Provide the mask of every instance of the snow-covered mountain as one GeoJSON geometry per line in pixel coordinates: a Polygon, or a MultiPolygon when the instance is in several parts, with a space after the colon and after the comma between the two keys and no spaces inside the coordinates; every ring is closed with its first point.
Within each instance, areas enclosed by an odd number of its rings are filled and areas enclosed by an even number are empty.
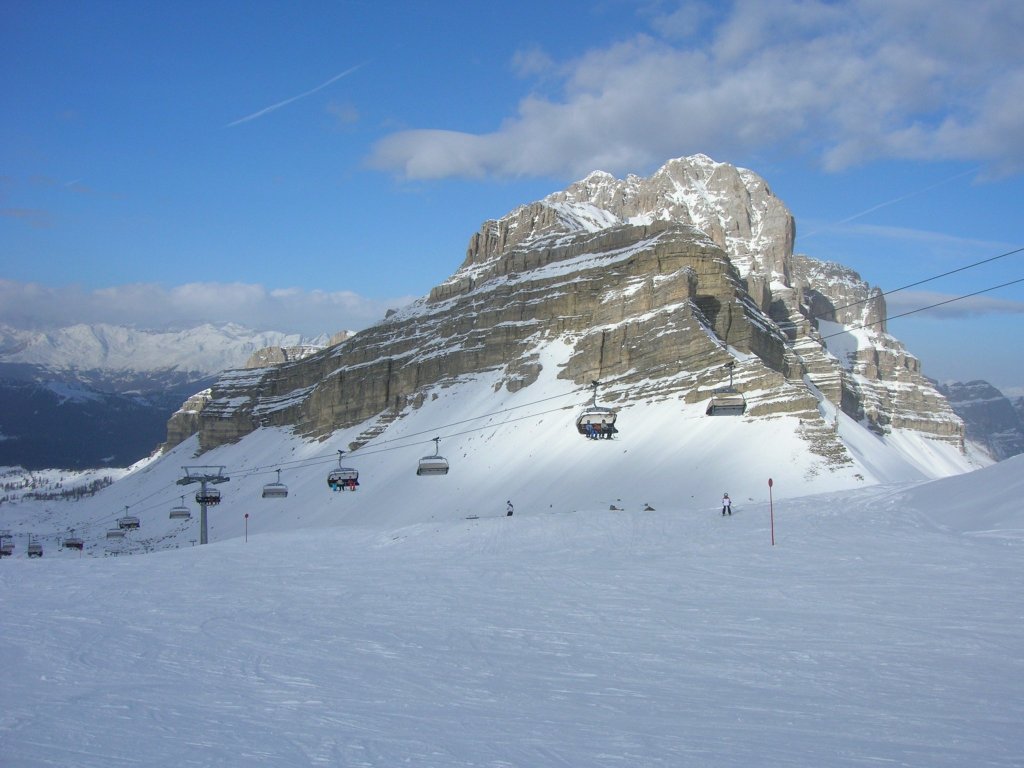
{"type": "Polygon", "coordinates": [[[282,426],[308,438],[323,438],[343,428],[366,425],[349,450],[363,445],[444,390],[485,373],[500,372],[496,388],[515,392],[555,380],[577,392],[599,379],[606,403],[626,409],[667,399],[706,404],[716,390],[732,385],[742,396],[749,419],[797,415],[808,449],[839,467],[852,460],[818,403],[822,398],[878,434],[908,429],[963,449],[963,422],[921,371],[919,361],[885,330],[885,298],[850,269],[792,253],[793,217],[761,178],[749,171],[699,156],[673,159],[651,177],[617,180],[600,172],[484,225],[470,240],[465,260],[456,272],[425,296],[344,342],[294,363],[226,374],[196,418],[203,450],[235,441],[263,427],[282,426]]]}
{"type": "Polygon", "coordinates": [[[220,326],[206,325],[179,331],[148,331],[109,325],[80,325],[43,332],[0,327],[0,466],[19,465],[29,469],[56,467],[79,469],[102,466],[127,466],[155,450],[165,439],[167,421],[185,399],[212,384],[215,376],[225,369],[244,366],[255,354],[264,359],[296,359],[328,344],[327,336],[309,339],[295,334],[252,330],[231,324],[220,326]]]}
{"type": "MultiPolygon", "coordinates": [[[[1020,638],[1022,459],[994,464],[962,444],[962,425],[895,337],[855,327],[885,308],[861,280],[748,235],[741,221],[771,229],[775,216],[629,222],[600,205],[550,199],[484,225],[454,277],[373,328],[307,358],[228,372],[189,405],[197,433],[126,471],[77,501],[26,495],[16,477],[0,515],[15,555],[0,562],[0,649],[8,662],[0,697],[4,765],[374,765],[551,767],[808,765],[1017,766],[1020,758],[1024,643],[1020,638]],[[576,418],[596,405],[616,410],[614,438],[587,439],[576,418]],[[731,373],[747,407],[741,415],[708,415],[708,405],[731,373]],[[358,474],[358,491],[332,491],[327,480],[341,467],[358,474]],[[421,460],[449,464],[447,475],[418,475],[421,460]],[[219,503],[197,506],[203,477],[219,503]],[[720,515],[722,493],[732,496],[733,515],[720,515]],[[29,542],[45,549],[41,560],[27,559],[29,542]],[[865,300],[856,310],[842,307],[850,294],[865,300]],[[195,547],[205,518],[210,544],[195,547]],[[73,533],[82,550],[60,547],[73,533]]],[[[741,174],[697,160],[659,178],[671,189],[687,166],[703,168],[701,201],[714,199],[741,174]]]]}
{"type": "Polygon", "coordinates": [[[174,371],[204,378],[230,368],[242,367],[253,353],[266,347],[291,347],[305,344],[325,346],[328,336],[312,339],[296,334],[253,330],[234,324],[211,325],[205,324],[189,329],[169,331],[143,330],[105,324],[79,325],[45,331],[22,330],[0,325],[0,362],[25,364],[63,371],[103,371],[111,374],[128,372],[143,373],[174,371]]]}
{"type": "Polygon", "coordinates": [[[169,386],[164,389],[125,395],[98,390],[73,381],[46,378],[38,380],[0,378],[0,466],[18,466],[32,470],[54,467],[81,469],[92,467],[125,467],[150,454],[163,442],[168,416],[175,409],[174,400],[179,400],[187,391],[169,386]]]}
{"type": "Polygon", "coordinates": [[[827,452],[814,451],[801,414],[754,418],[704,415],[706,403],[687,403],[682,397],[653,400],[619,408],[614,440],[588,440],[577,431],[575,418],[590,398],[554,374],[566,348],[554,347],[539,359],[545,371],[531,387],[512,392],[503,387],[503,371],[494,371],[426,392],[424,405],[387,424],[376,418],[313,441],[282,427],[266,427],[202,453],[195,435],[163,454],[142,462],[114,485],[72,506],[14,509],[3,525],[25,538],[31,533],[53,545],[72,527],[85,539],[86,554],[103,555],[109,550],[135,552],[185,545],[197,535],[197,510],[192,500],[199,486],[179,484],[189,466],[225,467],[220,502],[210,513],[212,542],[242,536],[247,512],[263,532],[283,532],[306,527],[399,525],[458,521],[469,515],[498,514],[510,499],[522,513],[556,510],[678,508],[706,505],[728,490],[738,506],[764,503],[769,497],[768,478],[773,478],[775,499],[868,487],[879,483],[914,482],[966,472],[990,460],[963,454],[957,447],[908,429],[878,435],[824,400],[818,404],[846,454],[841,462],[827,452]],[[330,492],[326,478],[339,464],[339,450],[345,452],[342,463],[359,471],[358,492],[330,492]],[[418,459],[434,454],[436,435],[440,454],[448,459],[451,471],[442,477],[418,477],[418,459]],[[106,537],[127,508],[143,523],[123,541],[106,537]],[[284,499],[261,499],[263,485],[277,481],[277,469],[290,494],[284,499]],[[183,502],[194,512],[190,520],[170,519],[169,509],[183,502]]]}

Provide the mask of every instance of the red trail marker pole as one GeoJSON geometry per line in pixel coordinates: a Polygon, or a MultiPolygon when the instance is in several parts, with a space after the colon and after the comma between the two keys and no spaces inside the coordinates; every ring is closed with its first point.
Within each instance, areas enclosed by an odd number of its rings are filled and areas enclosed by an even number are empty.
{"type": "Polygon", "coordinates": [[[775,545],[774,528],[774,519],[773,508],[772,493],[773,481],[771,477],[768,479],[770,510],[771,543],[773,547],[775,545]]]}

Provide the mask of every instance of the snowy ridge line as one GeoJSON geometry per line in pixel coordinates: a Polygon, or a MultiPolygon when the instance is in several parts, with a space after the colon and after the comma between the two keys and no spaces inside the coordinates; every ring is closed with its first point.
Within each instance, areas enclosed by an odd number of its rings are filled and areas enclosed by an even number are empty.
{"type": "Polygon", "coordinates": [[[0,336],[18,342],[0,357],[5,362],[30,364],[53,370],[101,371],[111,373],[177,372],[187,376],[208,377],[226,369],[241,366],[252,352],[270,346],[319,346],[328,339],[324,336],[313,339],[294,333],[252,330],[233,323],[221,324],[207,323],[183,330],[145,330],[106,323],[72,325],[45,331],[20,330],[8,325],[0,325],[0,336]]]}

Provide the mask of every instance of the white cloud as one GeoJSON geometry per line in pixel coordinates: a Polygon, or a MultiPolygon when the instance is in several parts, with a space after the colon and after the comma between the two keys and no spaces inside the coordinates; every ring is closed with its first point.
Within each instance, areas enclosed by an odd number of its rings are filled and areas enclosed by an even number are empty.
{"type": "Polygon", "coordinates": [[[540,47],[533,46],[517,51],[513,56],[511,64],[514,72],[523,77],[541,75],[549,73],[554,66],[554,60],[544,51],[540,47]]]}
{"type": "Polygon", "coordinates": [[[890,318],[907,313],[913,313],[917,317],[930,317],[944,319],[982,316],[987,315],[1024,315],[1024,302],[1003,299],[993,295],[978,295],[961,298],[958,295],[926,291],[908,291],[895,292],[885,297],[887,313],[890,318]]]}
{"type": "Polygon", "coordinates": [[[401,306],[411,301],[411,296],[384,300],[370,299],[348,291],[331,292],[294,288],[270,289],[258,284],[232,283],[190,283],[169,288],[153,284],[131,284],[90,290],[77,286],[55,287],[0,279],[0,323],[20,328],[47,329],[77,324],[107,323],[156,330],[190,327],[204,323],[236,323],[258,330],[270,330],[315,335],[343,330],[360,330],[383,318],[387,309],[401,306]]]}
{"type": "Polygon", "coordinates": [[[528,95],[492,133],[474,134],[452,130],[407,130],[388,135],[375,146],[370,163],[411,178],[544,175],[579,176],[597,168],[611,172],[640,171],[667,157],[699,152],[726,157],[767,150],[814,152],[824,167],[834,170],[878,159],[961,160],[979,162],[992,174],[1024,171],[1024,61],[1019,53],[1019,31],[1024,28],[1024,3],[1008,0],[963,3],[958,0],[851,0],[839,3],[822,0],[737,0],[723,13],[712,3],[684,5],[693,20],[710,19],[700,35],[669,11],[652,20],[653,35],[640,35],[561,63],[537,48],[518,53],[511,64],[521,73],[543,76],[547,90],[552,77],[560,77],[558,98],[528,95]]]}

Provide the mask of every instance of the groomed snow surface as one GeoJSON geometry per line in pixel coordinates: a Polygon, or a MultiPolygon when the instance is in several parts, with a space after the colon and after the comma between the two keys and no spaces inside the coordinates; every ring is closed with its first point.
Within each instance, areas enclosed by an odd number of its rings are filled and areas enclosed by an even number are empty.
{"type": "MultiPolygon", "coordinates": [[[[588,441],[572,432],[572,410],[534,415],[558,401],[493,417],[486,432],[462,423],[440,445],[453,467],[448,477],[416,478],[415,459],[433,452],[433,443],[352,455],[363,485],[357,493],[330,493],[323,478],[336,462],[316,463],[356,433],[312,444],[269,429],[194,460],[190,444],[131,473],[90,500],[74,503],[28,502],[0,507],[0,526],[20,535],[16,557],[0,561],[0,766],[412,766],[509,768],[656,766],[1020,766],[1024,748],[1024,570],[1023,457],[933,481],[877,438],[857,435],[854,466],[832,472],[807,454],[784,419],[703,418],[700,406],[654,404],[623,409],[616,441],[588,441]],[[211,546],[192,547],[197,521],[170,521],[166,510],[197,487],[174,485],[183,464],[226,464],[225,502],[210,510],[211,546]],[[143,520],[124,548],[182,547],[145,555],[105,557],[104,533],[126,504],[143,520]],[[24,558],[26,531],[74,527],[88,540],[84,554],[48,546],[40,560],[24,558]],[[290,497],[262,501],[258,489],[277,475],[250,470],[287,461],[307,461],[281,473],[290,497]],[[724,489],[734,498],[734,515],[723,518],[716,503],[724,489]]],[[[498,395],[488,386],[438,391],[438,399],[381,435],[391,440],[465,417],[538,399],[537,390],[498,395]]],[[[956,460],[936,447],[943,475],[956,460]]],[[[856,425],[840,421],[849,443],[856,425]]]]}

